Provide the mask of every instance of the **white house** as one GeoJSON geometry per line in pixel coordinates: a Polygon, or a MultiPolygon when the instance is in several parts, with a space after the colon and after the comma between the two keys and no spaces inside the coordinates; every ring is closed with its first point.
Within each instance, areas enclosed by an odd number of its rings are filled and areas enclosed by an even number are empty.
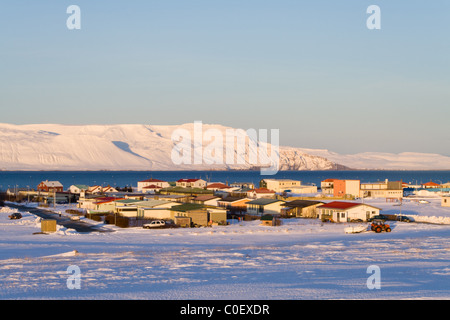
{"type": "Polygon", "coordinates": [[[92,194],[110,193],[116,193],[118,192],[117,189],[114,188],[110,186],[105,187],[99,186],[98,185],[96,186],[89,187],[89,189],[85,192],[92,194]]]}
{"type": "Polygon", "coordinates": [[[83,192],[87,191],[89,188],[89,186],[85,185],[71,185],[68,190],[70,193],[75,194],[81,194],[83,192]]]}
{"type": "Polygon", "coordinates": [[[382,209],[369,205],[363,203],[349,202],[334,201],[317,207],[319,219],[324,220],[330,220],[334,222],[349,222],[353,220],[359,220],[366,221],[370,218],[374,216],[379,215],[382,209]]]}
{"type": "Polygon", "coordinates": [[[268,198],[273,198],[275,195],[275,191],[267,189],[268,188],[258,188],[256,189],[252,189],[247,191],[247,197],[251,199],[268,198]]]}
{"type": "Polygon", "coordinates": [[[166,188],[171,187],[169,183],[165,181],[157,179],[146,179],[148,180],[139,181],[137,185],[137,191],[146,193],[144,192],[154,191],[162,188],[166,188]]]}
{"type": "Polygon", "coordinates": [[[175,182],[177,187],[190,188],[205,188],[207,184],[207,183],[205,180],[201,179],[181,179],[175,182]]]}

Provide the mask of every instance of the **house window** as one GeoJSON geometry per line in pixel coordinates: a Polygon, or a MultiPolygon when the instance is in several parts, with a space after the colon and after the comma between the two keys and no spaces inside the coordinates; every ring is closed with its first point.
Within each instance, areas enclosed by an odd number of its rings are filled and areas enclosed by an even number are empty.
{"type": "Polygon", "coordinates": [[[345,212],[342,212],[341,214],[341,218],[345,218],[345,212]]]}

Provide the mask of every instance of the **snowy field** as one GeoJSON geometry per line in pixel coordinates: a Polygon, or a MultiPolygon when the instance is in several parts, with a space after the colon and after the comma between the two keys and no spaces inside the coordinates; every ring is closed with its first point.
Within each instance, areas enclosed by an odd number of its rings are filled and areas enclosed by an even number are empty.
{"type": "MultiPolygon", "coordinates": [[[[0,299],[162,299],[253,300],[318,299],[450,299],[450,208],[442,208],[438,199],[431,199],[428,205],[406,200],[401,209],[404,215],[413,215],[428,223],[390,222],[393,232],[377,234],[372,232],[346,234],[343,230],[351,224],[331,224],[309,219],[285,219],[281,227],[267,227],[259,225],[259,221],[247,222],[235,222],[231,225],[206,228],[149,230],[140,228],[121,229],[110,225],[104,226],[115,232],[81,234],[61,227],[53,234],[32,234],[40,231],[40,218],[25,211],[21,220],[9,220],[8,215],[17,210],[6,207],[0,210],[0,299]],[[380,289],[369,289],[367,282],[372,275],[367,269],[372,266],[380,267],[380,289]],[[69,266],[78,266],[80,274],[68,273],[69,266]],[[79,283],[79,289],[72,287],[79,283]]],[[[399,213],[399,207],[381,200],[367,200],[366,203],[381,207],[385,215],[399,213]]]]}

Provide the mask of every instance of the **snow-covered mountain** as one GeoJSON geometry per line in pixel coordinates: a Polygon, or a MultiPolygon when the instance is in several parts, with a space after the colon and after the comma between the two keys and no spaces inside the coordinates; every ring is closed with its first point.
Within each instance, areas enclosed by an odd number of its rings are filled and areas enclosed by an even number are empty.
{"type": "MultiPolygon", "coordinates": [[[[0,170],[174,170],[205,170],[248,169],[266,165],[266,163],[256,163],[249,160],[257,158],[258,150],[247,143],[237,141],[234,153],[243,152],[246,158],[242,161],[226,162],[226,147],[221,144],[217,144],[204,140],[201,149],[195,148],[195,124],[190,123],[178,126],[172,125],[138,125],[134,124],[114,125],[75,125],[41,124],[24,125],[0,124],[0,170]],[[192,140],[188,145],[192,148],[191,163],[175,164],[172,157],[174,150],[181,145],[178,140],[171,139],[175,129],[191,134],[192,140]],[[197,164],[193,162],[200,149],[203,160],[197,164]],[[223,165],[208,159],[216,159],[222,155],[223,165]]],[[[397,155],[390,154],[370,153],[351,155],[341,155],[325,150],[305,149],[280,146],[278,150],[272,149],[270,144],[259,143],[259,146],[279,152],[279,170],[327,170],[353,168],[360,169],[450,169],[450,158],[438,155],[408,153],[397,155]]],[[[213,132],[226,137],[227,126],[202,124],[202,133],[213,132]]]]}

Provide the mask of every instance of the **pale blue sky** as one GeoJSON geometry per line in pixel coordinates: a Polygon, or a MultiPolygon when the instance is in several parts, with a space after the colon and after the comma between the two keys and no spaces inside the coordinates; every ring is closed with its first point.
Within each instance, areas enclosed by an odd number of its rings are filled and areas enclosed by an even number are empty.
{"type": "Polygon", "coordinates": [[[1,122],[21,124],[28,123],[102,124],[119,123],[178,124],[197,120],[243,128],[280,129],[280,140],[283,145],[327,149],[341,153],[352,153],[368,151],[403,152],[433,152],[450,155],[449,111],[450,103],[450,0],[418,1],[377,1],[349,0],[341,1],[259,0],[57,1],[8,0],[0,3],[0,94],[1,122]],[[366,25],[366,9],[371,3],[381,7],[381,30],[367,30],[366,25]],[[81,7],[81,30],[67,30],[67,6],[75,4],[81,7]]]}

